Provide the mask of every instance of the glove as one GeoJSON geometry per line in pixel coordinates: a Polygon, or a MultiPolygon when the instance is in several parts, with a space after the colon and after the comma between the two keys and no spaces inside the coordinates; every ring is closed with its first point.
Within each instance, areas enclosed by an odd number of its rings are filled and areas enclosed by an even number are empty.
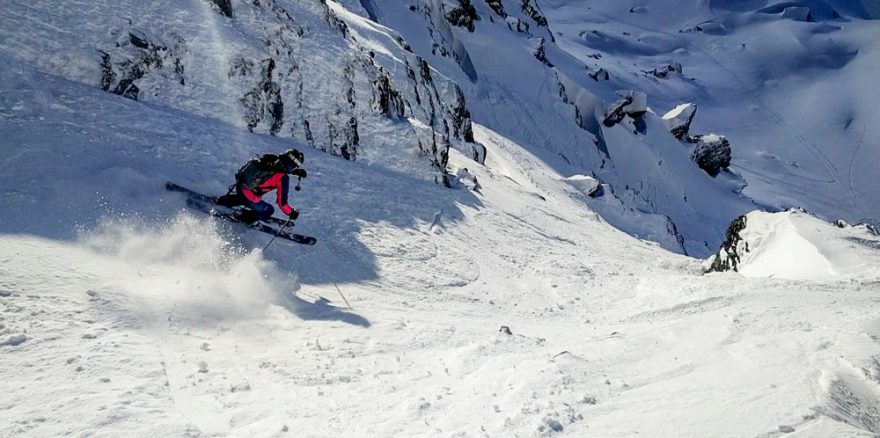
{"type": "Polygon", "coordinates": [[[299,211],[296,209],[292,209],[290,215],[289,213],[289,218],[292,220],[297,220],[299,216],[299,211]]]}
{"type": "Polygon", "coordinates": [[[305,178],[307,177],[307,173],[305,169],[297,168],[290,172],[293,175],[297,176],[301,178],[305,178]]]}

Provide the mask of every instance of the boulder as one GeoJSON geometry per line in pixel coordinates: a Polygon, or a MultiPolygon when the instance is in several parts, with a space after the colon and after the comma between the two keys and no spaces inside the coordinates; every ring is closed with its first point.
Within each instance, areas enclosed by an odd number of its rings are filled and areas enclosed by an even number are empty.
{"type": "Polygon", "coordinates": [[[656,77],[664,79],[674,74],[681,74],[683,71],[683,66],[679,63],[675,62],[673,63],[667,64],[656,67],[651,70],[645,71],[645,73],[651,74],[656,77]]]}
{"type": "Polygon", "coordinates": [[[470,32],[474,32],[475,28],[474,22],[479,20],[480,18],[470,0],[456,0],[447,2],[444,5],[444,9],[446,18],[452,25],[465,28],[470,32]]]}
{"type": "Polygon", "coordinates": [[[695,116],[697,108],[696,104],[692,103],[684,103],[672,109],[662,116],[662,119],[672,134],[679,140],[684,140],[688,137],[690,126],[695,116]]]}
{"type": "Polygon", "coordinates": [[[621,121],[626,115],[636,120],[642,117],[647,111],[647,96],[644,92],[630,90],[626,90],[617,93],[622,97],[612,105],[609,112],[603,120],[603,124],[607,127],[612,127],[621,121]]]}
{"type": "Polygon", "coordinates": [[[604,195],[604,190],[601,181],[594,177],[586,175],[574,175],[565,179],[566,183],[567,183],[580,192],[591,198],[597,198],[604,195]]]}
{"type": "Polygon", "coordinates": [[[610,75],[608,71],[602,67],[597,70],[588,72],[589,77],[596,81],[606,81],[610,79],[610,75]]]}
{"type": "Polygon", "coordinates": [[[481,187],[477,179],[477,177],[470,173],[467,168],[461,168],[456,172],[456,176],[459,182],[469,189],[478,192],[480,191],[481,187]]]}
{"type": "Polygon", "coordinates": [[[729,142],[725,137],[714,134],[693,136],[690,141],[695,142],[696,146],[692,154],[692,159],[701,168],[711,176],[715,177],[723,169],[729,167],[731,160],[731,148],[729,142]]]}

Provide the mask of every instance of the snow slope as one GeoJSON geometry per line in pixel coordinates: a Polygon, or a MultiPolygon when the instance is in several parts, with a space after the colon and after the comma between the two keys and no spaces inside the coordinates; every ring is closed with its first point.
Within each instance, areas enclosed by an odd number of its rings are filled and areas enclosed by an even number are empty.
{"type": "Polygon", "coordinates": [[[879,202],[876,185],[880,133],[871,121],[876,117],[877,88],[871,84],[880,58],[876,43],[880,33],[876,20],[880,17],[876,1],[801,1],[793,2],[753,1],[740,2],[679,0],[664,2],[626,1],[592,1],[588,3],[562,0],[541,2],[560,48],[585,61],[590,69],[606,69],[615,87],[640,89],[649,94],[649,104],[661,113],[684,102],[695,102],[698,108],[691,131],[721,133],[730,139],[733,152],[732,168],[749,182],[744,193],[769,208],[802,207],[828,220],[877,223],[879,202]],[[678,62],[684,70],[661,79],[647,71],[678,62]],[[808,22],[793,13],[800,7],[811,12],[808,22]]]}
{"type": "MultiPolygon", "coordinates": [[[[465,168],[479,180],[480,190],[448,189],[425,178],[416,164],[394,167],[401,137],[389,134],[387,155],[374,148],[376,160],[346,160],[289,138],[250,132],[239,122],[168,101],[127,99],[63,73],[41,56],[29,59],[9,38],[0,39],[0,203],[0,431],[0,436],[486,436],[873,436],[880,433],[880,314],[877,278],[860,275],[810,279],[751,278],[735,273],[702,274],[700,261],[667,251],[652,236],[642,241],[612,226],[590,206],[620,202],[606,211],[628,213],[622,197],[590,198],[574,168],[561,172],[563,160],[494,128],[494,120],[475,117],[474,139],[489,149],[484,167],[456,149],[449,149],[449,171],[465,168]],[[238,165],[252,154],[282,150],[293,145],[305,151],[309,176],[291,200],[303,212],[295,230],[319,236],[314,248],[279,241],[262,253],[269,237],[183,209],[183,198],[162,189],[167,179],[210,193],[222,193],[238,165]]],[[[226,95],[215,89],[189,104],[209,109],[226,95]]],[[[632,212],[619,223],[648,222],[654,213],[632,212]]],[[[659,147],[680,146],[658,133],[659,147]]],[[[621,124],[612,135],[632,141],[621,124]]],[[[17,3],[12,10],[38,20],[17,3]]],[[[354,12],[367,14],[365,8],[345,3],[354,12]]],[[[798,220],[798,233],[814,222],[798,220]]],[[[877,255],[867,246],[859,256],[877,255]]]]}
{"type": "Polygon", "coordinates": [[[742,223],[742,228],[735,233],[736,242],[731,242],[732,252],[723,251],[708,260],[707,265],[713,265],[717,257],[723,258],[736,254],[735,270],[748,277],[773,277],[800,280],[856,279],[875,281],[880,275],[880,262],[877,258],[877,250],[880,246],[880,238],[873,229],[863,224],[853,227],[841,222],[836,227],[801,211],[795,209],[780,213],[752,212],[737,221],[742,223]]]}
{"type": "Polygon", "coordinates": [[[0,398],[2,435],[37,436],[68,434],[230,436],[527,436],[566,435],[755,436],[793,429],[804,436],[869,436],[878,433],[878,315],[876,282],[817,283],[743,278],[735,274],[700,275],[699,263],[635,240],[607,225],[583,205],[583,194],[559,180],[560,176],[519,146],[480,126],[475,135],[495,148],[498,171],[453,154],[453,166],[467,166],[482,184],[481,194],[447,189],[406,175],[307,151],[310,176],[294,200],[304,211],[297,228],[320,236],[313,249],[279,242],[265,254],[259,252],[267,237],[181,211],[182,199],[162,191],[162,180],[171,177],[203,190],[221,190],[233,163],[255,151],[280,149],[289,143],[274,137],[247,135],[251,149],[209,148],[239,131],[218,121],[132,101],[35,71],[13,60],[2,66],[4,150],[7,168],[21,170],[3,174],[4,200],[0,272],[2,340],[0,398]],[[347,309],[336,285],[354,308],[347,309]]]}

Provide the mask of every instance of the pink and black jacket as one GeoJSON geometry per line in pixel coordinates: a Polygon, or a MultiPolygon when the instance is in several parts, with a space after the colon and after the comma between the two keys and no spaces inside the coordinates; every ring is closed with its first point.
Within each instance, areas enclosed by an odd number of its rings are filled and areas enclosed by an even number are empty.
{"type": "Polygon", "coordinates": [[[277,172],[272,174],[269,178],[252,190],[242,186],[239,186],[240,193],[251,203],[255,205],[263,202],[261,198],[266,194],[272,191],[276,191],[276,202],[278,206],[285,215],[290,215],[293,209],[288,203],[289,182],[289,178],[287,174],[283,172],[277,172]]]}

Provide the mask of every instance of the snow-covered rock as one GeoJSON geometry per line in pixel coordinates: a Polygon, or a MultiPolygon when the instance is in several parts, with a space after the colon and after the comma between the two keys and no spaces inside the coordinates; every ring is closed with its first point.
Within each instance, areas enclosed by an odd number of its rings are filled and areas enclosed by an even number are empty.
{"type": "Polygon", "coordinates": [[[680,140],[684,140],[688,137],[691,124],[696,114],[697,108],[696,104],[692,103],[685,103],[677,106],[662,116],[662,118],[673,135],[680,140]]]}
{"type": "Polygon", "coordinates": [[[625,116],[629,116],[634,119],[639,118],[647,112],[647,95],[643,92],[631,90],[618,91],[620,98],[613,104],[609,108],[603,120],[603,124],[607,127],[612,127],[621,121],[625,116]]]}
{"type": "Polygon", "coordinates": [[[793,209],[784,212],[770,213],[756,211],[740,217],[732,222],[726,233],[726,240],[717,254],[709,258],[703,265],[707,272],[736,271],[748,277],[769,277],[804,280],[855,279],[863,280],[880,278],[880,237],[864,228],[854,227],[841,228],[798,209],[793,209]]]}
{"type": "Polygon", "coordinates": [[[683,68],[680,63],[675,62],[673,63],[665,64],[645,72],[654,76],[655,77],[663,79],[667,78],[671,75],[676,74],[682,74],[683,68]]]}
{"type": "Polygon", "coordinates": [[[582,193],[592,198],[602,196],[603,190],[601,181],[589,175],[574,175],[563,180],[582,193]]]}
{"type": "Polygon", "coordinates": [[[723,136],[712,134],[692,136],[689,141],[696,143],[692,156],[692,160],[702,169],[712,176],[717,175],[720,171],[729,167],[731,162],[731,149],[729,141],[723,136]]]}

